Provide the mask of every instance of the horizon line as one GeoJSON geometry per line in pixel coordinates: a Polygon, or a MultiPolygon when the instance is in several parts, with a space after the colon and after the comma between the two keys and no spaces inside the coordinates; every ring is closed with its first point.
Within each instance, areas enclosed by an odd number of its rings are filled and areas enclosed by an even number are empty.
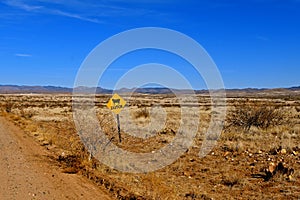
{"type": "Polygon", "coordinates": [[[242,88],[237,87],[225,88],[212,89],[204,88],[198,89],[182,88],[178,88],[158,87],[137,87],[129,88],[125,87],[117,89],[107,88],[100,86],[95,87],[87,86],[82,86],[72,87],[68,86],[52,85],[38,85],[12,84],[0,84],[0,87],[6,86],[7,87],[54,87],[59,88],[70,89],[74,90],[75,88],[79,88],[81,87],[90,89],[93,88],[101,88],[101,89],[114,91],[123,90],[143,89],[164,89],[183,90],[192,90],[196,91],[211,90],[244,90],[249,89],[266,90],[281,89],[300,88],[300,84],[298,85],[289,86],[277,87],[240,87],[242,88]]]}

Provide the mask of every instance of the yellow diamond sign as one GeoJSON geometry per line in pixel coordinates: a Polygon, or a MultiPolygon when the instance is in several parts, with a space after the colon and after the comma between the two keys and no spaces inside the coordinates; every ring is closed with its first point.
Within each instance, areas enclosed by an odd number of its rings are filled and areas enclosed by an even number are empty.
{"type": "Polygon", "coordinates": [[[126,101],[121,97],[117,94],[115,93],[109,101],[108,100],[107,107],[111,110],[116,114],[119,114],[124,107],[125,107],[126,103],[126,101]]]}

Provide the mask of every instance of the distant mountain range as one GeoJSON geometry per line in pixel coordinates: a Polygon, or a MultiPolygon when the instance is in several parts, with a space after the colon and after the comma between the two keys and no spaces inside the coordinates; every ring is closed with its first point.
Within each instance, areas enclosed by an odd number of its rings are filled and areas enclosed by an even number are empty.
{"type": "Polygon", "coordinates": [[[71,93],[72,91],[72,89],[71,88],[52,86],[27,86],[9,85],[0,85],[0,93],[4,94],[7,93],[45,93],[71,93]]]}
{"type": "MultiPolygon", "coordinates": [[[[39,93],[48,94],[46,93],[53,94],[69,94],[73,92],[73,88],[53,86],[30,86],[8,85],[0,85],[0,94],[19,94],[24,93],[22,94],[34,93],[38,94],[39,93]]],[[[131,89],[125,88],[115,91],[109,89],[105,89],[100,87],[95,88],[91,87],[78,87],[74,89],[77,93],[88,93],[86,94],[94,93],[95,90],[97,94],[111,94],[112,92],[125,93],[130,93],[135,92],[133,93],[154,94],[168,94],[173,92],[180,93],[191,93],[194,91],[190,90],[173,89],[165,88],[133,88],[131,89]]],[[[235,89],[226,89],[226,93],[258,93],[271,92],[275,93],[292,92],[300,92],[300,86],[296,86],[298,87],[282,88],[270,89],[266,88],[260,89],[255,88],[235,89]]],[[[208,90],[196,90],[195,93],[208,93],[208,90]]]]}

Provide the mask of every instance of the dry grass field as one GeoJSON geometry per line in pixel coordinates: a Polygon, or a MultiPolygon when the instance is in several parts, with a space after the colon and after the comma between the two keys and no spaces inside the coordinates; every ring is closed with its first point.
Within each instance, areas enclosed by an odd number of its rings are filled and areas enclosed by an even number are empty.
{"type": "MultiPolygon", "coordinates": [[[[13,95],[0,95],[0,107],[1,115],[12,121],[51,153],[50,159],[53,165],[58,165],[63,172],[77,174],[86,177],[103,189],[107,190],[113,198],[118,199],[300,199],[300,95],[289,96],[285,95],[230,95],[227,99],[227,113],[225,125],[217,144],[207,156],[200,158],[199,153],[212,113],[210,97],[203,95],[198,95],[200,116],[197,134],[191,147],[173,163],[157,171],[146,173],[126,173],[115,170],[99,162],[89,154],[81,142],[74,124],[72,110],[72,95],[44,94],[15,94],[13,95]]],[[[127,110],[133,120],[128,122],[128,115],[120,115],[123,143],[119,143],[115,118],[111,111],[105,106],[111,95],[98,95],[96,105],[99,122],[105,133],[112,143],[121,148],[134,152],[151,152],[161,148],[169,143],[174,137],[179,127],[180,121],[180,106],[173,95],[149,95],[137,94],[131,98],[127,97],[127,110]],[[134,128],[137,125],[142,126],[149,125],[147,130],[152,137],[144,138],[134,137],[127,132],[137,132],[134,128]],[[148,118],[153,114],[158,121],[166,119],[165,127],[158,127],[148,118]],[[164,112],[158,112],[150,107],[157,104],[164,108],[164,112]]],[[[190,118],[195,117],[194,113],[190,112],[190,118]]]]}

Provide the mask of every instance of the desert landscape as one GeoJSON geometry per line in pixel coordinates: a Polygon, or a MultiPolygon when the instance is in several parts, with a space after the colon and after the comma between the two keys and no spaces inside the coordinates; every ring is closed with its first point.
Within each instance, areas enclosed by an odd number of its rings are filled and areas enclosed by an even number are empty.
{"type": "MultiPolygon", "coordinates": [[[[200,114],[198,130],[191,147],[173,163],[153,172],[145,173],[127,173],[113,169],[94,158],[82,143],[74,124],[72,105],[72,94],[68,93],[27,94],[0,94],[1,123],[14,128],[14,133],[21,139],[19,143],[32,146],[21,150],[29,154],[33,154],[35,159],[29,161],[53,171],[47,173],[58,183],[59,179],[69,182],[85,184],[73,192],[66,189],[65,193],[70,192],[69,196],[62,193],[61,199],[79,199],[80,195],[85,199],[233,199],[300,199],[300,116],[300,90],[284,89],[276,90],[228,90],[226,101],[226,120],[219,139],[211,151],[205,157],[199,157],[199,152],[212,115],[212,102],[207,92],[197,92],[197,108],[200,114]],[[70,175],[73,180],[66,180],[70,175]],[[93,187],[92,193],[87,192],[93,187]]],[[[106,106],[112,94],[97,94],[95,105],[99,122],[110,142],[123,149],[133,152],[151,152],[159,149],[170,143],[174,138],[180,123],[180,106],[175,96],[171,94],[156,94],[135,93],[131,95],[122,94],[127,102],[126,109],[135,123],[141,125],[149,124],[153,105],[158,105],[163,108],[166,121],[165,126],[158,128],[151,124],[151,136],[145,139],[131,136],[127,131],[135,131],[127,120],[128,116],[120,114],[122,143],[119,142],[115,116],[106,106]]],[[[54,199],[59,197],[50,192],[42,193],[42,188],[33,188],[27,199],[54,199]]],[[[19,170],[17,175],[22,177],[23,171],[19,170]]],[[[154,116],[160,120],[159,112],[154,116]]]]}
{"type": "Polygon", "coordinates": [[[260,200],[300,200],[300,195],[300,39],[300,0],[248,0],[244,1],[224,0],[84,0],[0,0],[0,170],[0,200],[182,200],[221,200],[225,199],[260,200]]]}

